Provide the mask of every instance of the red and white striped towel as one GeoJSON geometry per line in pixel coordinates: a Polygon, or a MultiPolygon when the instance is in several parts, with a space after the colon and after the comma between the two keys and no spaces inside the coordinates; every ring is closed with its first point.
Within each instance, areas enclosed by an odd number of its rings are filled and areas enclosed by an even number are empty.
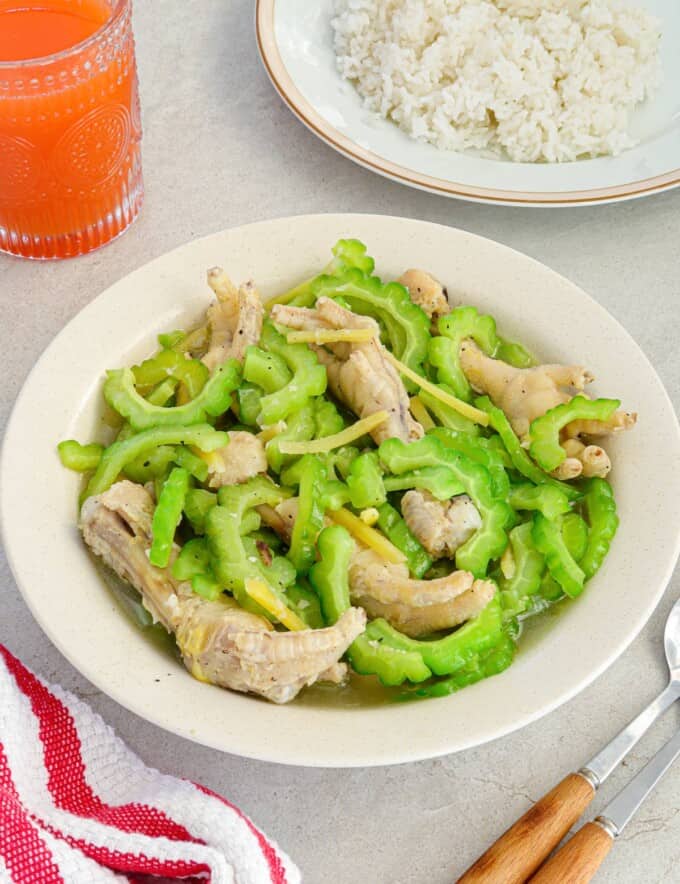
{"type": "Polygon", "coordinates": [[[163,774],[146,766],[85,703],[60,688],[45,685],[0,644],[0,883],[14,884],[141,884],[142,880],[178,879],[215,884],[299,884],[301,875],[290,859],[232,804],[201,786],[163,774]]]}

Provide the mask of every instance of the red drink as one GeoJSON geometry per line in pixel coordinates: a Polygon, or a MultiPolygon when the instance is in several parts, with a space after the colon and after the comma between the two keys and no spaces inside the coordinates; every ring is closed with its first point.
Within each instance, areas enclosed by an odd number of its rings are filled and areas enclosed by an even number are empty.
{"type": "Polygon", "coordinates": [[[143,195],[140,147],[141,131],[129,0],[0,0],[0,250],[33,258],[65,257],[91,251],[123,232],[139,212],[143,195]]]}

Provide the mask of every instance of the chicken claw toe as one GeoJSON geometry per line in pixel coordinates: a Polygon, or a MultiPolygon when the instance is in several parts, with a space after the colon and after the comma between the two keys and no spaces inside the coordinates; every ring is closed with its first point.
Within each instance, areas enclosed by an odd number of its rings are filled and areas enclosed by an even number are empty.
{"type": "Polygon", "coordinates": [[[409,269],[402,274],[397,281],[407,289],[412,301],[419,306],[433,321],[435,325],[439,317],[448,314],[451,310],[445,289],[435,278],[425,271],[417,269],[409,269]]]}
{"type": "Polygon", "coordinates": [[[261,334],[264,310],[261,298],[253,282],[249,281],[236,288],[222,268],[214,267],[208,273],[208,283],[215,293],[217,300],[206,310],[209,332],[209,349],[202,359],[203,363],[212,371],[230,358],[243,362],[247,346],[258,343],[261,334]]]}

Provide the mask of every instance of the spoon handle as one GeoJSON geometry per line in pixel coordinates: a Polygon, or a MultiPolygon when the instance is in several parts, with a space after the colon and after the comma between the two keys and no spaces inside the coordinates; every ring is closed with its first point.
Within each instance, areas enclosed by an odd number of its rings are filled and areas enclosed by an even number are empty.
{"type": "Polygon", "coordinates": [[[570,774],[542,798],[502,835],[458,880],[457,884],[523,884],[538,868],[577,821],[594,796],[597,788],[637,743],[651,725],[680,695],[680,683],[672,681],[658,697],[577,773],[570,774]]]}

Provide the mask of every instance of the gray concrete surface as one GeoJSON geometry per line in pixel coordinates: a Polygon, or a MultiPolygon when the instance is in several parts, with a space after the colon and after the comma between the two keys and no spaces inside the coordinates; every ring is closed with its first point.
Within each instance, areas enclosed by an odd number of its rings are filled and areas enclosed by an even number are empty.
{"type": "MultiPolygon", "coordinates": [[[[0,348],[3,370],[0,404],[2,426],[30,367],[60,328],[101,290],[132,269],[187,240],[223,228],[265,218],[305,212],[365,211],[417,217],[464,228],[521,249],[571,278],[597,298],[635,336],[660,373],[676,406],[680,403],[680,365],[677,256],[680,239],[680,191],[615,206],[564,210],[535,210],[478,206],[431,196],[382,180],[335,154],[298,123],[273,92],[256,55],[251,0],[158,0],[137,3],[136,28],[145,130],[144,159],[147,198],[141,218],[126,236],[102,251],[80,260],[42,265],[0,257],[0,348]]],[[[653,618],[626,654],[579,697],[538,723],[496,743],[438,760],[389,768],[346,771],[308,770],[269,765],[220,754],[171,736],[131,715],[86,682],[47,641],[29,614],[0,554],[0,639],[31,667],[86,699],[146,761],[160,769],[202,781],[240,805],[297,859],[309,884],[445,884],[564,773],[576,768],[652,697],[665,681],[661,638],[664,619],[680,588],[678,573],[653,618]]],[[[680,881],[680,765],[662,783],[615,848],[597,880],[603,884],[663,884],[680,881]]],[[[594,806],[596,811],[668,736],[680,722],[674,709],[659,723],[608,784],[594,806]]]]}

